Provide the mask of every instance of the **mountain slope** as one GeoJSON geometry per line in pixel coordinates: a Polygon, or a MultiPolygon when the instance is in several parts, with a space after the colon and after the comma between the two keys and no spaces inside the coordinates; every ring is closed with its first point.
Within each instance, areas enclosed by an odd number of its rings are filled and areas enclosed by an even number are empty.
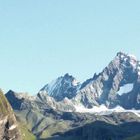
{"type": "MultiPolygon", "coordinates": [[[[130,131],[134,128],[134,124],[137,128],[138,129],[140,129],[140,123],[136,123],[136,122],[124,124],[119,125],[115,125],[100,121],[97,121],[92,123],[84,125],[84,126],[76,128],[76,129],[71,130],[64,133],[58,133],[55,135],[60,135],[46,140],[123,140],[127,137],[129,137],[131,136],[138,133],[135,128],[134,134],[132,134],[130,131]]],[[[133,140],[132,138],[131,140],[133,140]]]]}
{"type": "MultiPolygon", "coordinates": [[[[136,122],[136,124],[139,124],[140,118],[135,114],[131,112],[117,113],[111,113],[104,115],[96,115],[93,113],[88,113],[68,112],[59,110],[54,108],[50,106],[49,105],[50,101],[46,102],[48,100],[41,100],[37,96],[35,100],[34,100],[22,94],[14,93],[8,93],[8,96],[7,94],[8,99],[12,99],[14,98],[9,98],[14,95],[17,99],[12,102],[10,101],[11,105],[13,104],[17,118],[19,118],[21,124],[25,124],[27,126],[27,130],[35,135],[36,135],[37,139],[42,139],[47,140],[51,139],[62,140],[62,139],[66,140],[71,138],[76,139],[81,139],[81,140],[85,138],[85,134],[90,136],[95,131],[96,135],[93,134],[93,138],[97,136],[100,136],[102,128],[106,130],[107,134],[104,138],[108,138],[108,136],[112,136],[110,137],[115,140],[115,137],[120,133],[122,138],[124,138],[135,135],[140,133],[140,129],[137,129],[136,125],[132,128],[128,127],[128,129],[119,129],[119,125],[124,124],[128,124],[136,122]],[[96,126],[91,124],[97,124],[98,121],[100,121],[107,125],[103,127],[102,127],[102,123],[99,123],[98,124],[98,131],[96,131],[96,126]],[[21,106],[19,107],[15,107],[15,102],[21,101],[21,97],[22,99],[21,106]],[[133,129],[132,134],[128,135],[127,131],[131,132],[131,129],[133,129]],[[109,134],[111,130],[112,134],[109,134]],[[89,131],[92,130],[93,128],[93,132],[89,131]]],[[[102,140],[102,138],[98,137],[97,140],[102,140]]],[[[89,140],[92,140],[92,137],[90,137],[89,140]]],[[[140,127],[139,125],[137,126],[140,127]]]]}
{"type": "Polygon", "coordinates": [[[20,132],[18,128],[18,124],[17,124],[15,116],[11,107],[7,100],[4,96],[1,90],[0,91],[0,140],[20,140],[22,139],[21,136],[20,132]]]}

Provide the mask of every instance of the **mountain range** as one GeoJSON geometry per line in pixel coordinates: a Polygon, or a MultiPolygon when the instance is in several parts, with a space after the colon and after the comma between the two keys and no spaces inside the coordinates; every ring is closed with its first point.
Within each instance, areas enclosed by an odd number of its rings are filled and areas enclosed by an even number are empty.
{"type": "Polygon", "coordinates": [[[36,95],[32,96],[26,93],[17,93],[11,90],[7,92],[5,96],[6,96],[14,111],[17,119],[20,124],[24,124],[30,133],[31,132],[37,139],[44,140],[124,140],[128,138],[140,134],[140,62],[135,56],[121,52],[118,52],[112,61],[98,74],[94,73],[92,78],[86,80],[82,83],[78,82],[76,78],[68,74],[68,73],[63,76],[61,76],[49,83],[42,87],[36,95]]]}
{"type": "Polygon", "coordinates": [[[104,68],[102,72],[98,74],[94,74],[93,78],[91,78],[82,83],[77,82],[77,80],[72,76],[68,74],[65,75],[58,78],[49,84],[46,85],[38,92],[43,95],[45,94],[48,95],[52,97],[57,101],[61,101],[68,100],[74,104],[74,105],[78,105],[82,106],[86,108],[92,108],[95,106],[105,105],[108,108],[114,108],[118,106],[120,106],[124,108],[125,109],[130,109],[134,108],[136,109],[140,109],[140,63],[135,56],[126,54],[121,52],[119,52],[114,59],[110,62],[108,66],[104,68]]]}

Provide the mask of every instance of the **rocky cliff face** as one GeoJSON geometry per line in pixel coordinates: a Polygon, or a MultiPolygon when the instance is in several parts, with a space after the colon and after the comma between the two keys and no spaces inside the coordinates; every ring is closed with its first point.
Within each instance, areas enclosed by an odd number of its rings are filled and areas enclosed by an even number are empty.
{"type": "Polygon", "coordinates": [[[15,116],[11,107],[7,100],[4,96],[1,90],[0,91],[0,140],[21,140],[21,138],[20,131],[19,131],[15,116]]]}
{"type": "Polygon", "coordinates": [[[140,81],[140,63],[134,56],[119,52],[116,56],[104,70],[93,78],[84,83],[84,87],[83,85],[80,91],[79,90],[75,98],[75,101],[80,103],[86,107],[88,108],[92,108],[94,106],[98,106],[102,104],[105,104],[108,108],[112,108],[117,106],[118,104],[126,109],[130,109],[134,108],[138,109],[140,106],[140,87],[139,89],[140,81]]]}

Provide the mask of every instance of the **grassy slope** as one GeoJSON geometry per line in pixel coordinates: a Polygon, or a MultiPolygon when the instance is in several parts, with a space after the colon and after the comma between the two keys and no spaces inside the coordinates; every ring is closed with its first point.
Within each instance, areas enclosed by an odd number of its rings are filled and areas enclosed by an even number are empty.
{"type": "Polygon", "coordinates": [[[67,123],[60,121],[61,122],[57,122],[47,127],[47,129],[43,131],[43,132],[40,137],[41,138],[43,139],[44,138],[52,137],[50,136],[54,134],[57,132],[62,132],[68,128],[69,127],[67,123]]]}
{"type": "Polygon", "coordinates": [[[36,137],[30,132],[26,126],[27,125],[25,125],[21,123],[19,123],[19,125],[21,132],[23,140],[36,140],[36,137]]]}
{"type": "Polygon", "coordinates": [[[9,107],[9,104],[7,100],[3,94],[1,90],[0,91],[0,114],[2,115],[6,115],[10,112],[8,111],[11,111],[9,107]]]}

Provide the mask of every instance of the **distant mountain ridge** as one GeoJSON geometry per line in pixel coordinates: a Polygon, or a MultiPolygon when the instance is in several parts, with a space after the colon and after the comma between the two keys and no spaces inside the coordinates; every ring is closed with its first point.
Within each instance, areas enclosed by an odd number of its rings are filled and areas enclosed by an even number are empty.
{"type": "Polygon", "coordinates": [[[19,98],[16,104],[23,100],[24,103],[22,103],[22,108],[27,105],[29,104],[24,101],[32,102],[32,103],[38,99],[46,103],[54,108],[65,110],[66,109],[73,111],[76,110],[76,106],[82,106],[86,108],[92,108],[95,106],[99,106],[103,105],[107,107],[108,108],[114,108],[118,106],[120,106],[124,108],[125,109],[130,109],[134,108],[136,109],[140,109],[140,63],[135,56],[119,52],[115,57],[109,64],[108,66],[104,68],[102,72],[98,74],[93,74],[95,75],[91,78],[82,83],[78,82],[78,80],[72,76],[68,74],[68,73],[63,76],[59,77],[55,80],[49,84],[47,84],[40,90],[36,96],[30,96],[24,93],[22,95],[21,93],[15,94],[15,92],[9,91],[7,95],[6,95],[11,102],[13,97],[19,98]]]}
{"type": "Polygon", "coordinates": [[[98,74],[94,74],[93,78],[91,78],[82,83],[78,83],[76,79],[68,74],[64,75],[65,76],[60,77],[54,82],[43,87],[40,91],[41,92],[48,94],[48,95],[53,97],[56,101],[61,101],[66,97],[76,104],[80,104],[85,107],[87,108],[91,108],[95,106],[99,106],[103,104],[108,108],[113,108],[117,106],[121,106],[126,109],[133,109],[131,108],[139,109],[140,107],[140,63],[135,56],[123,53],[124,52],[118,52],[116,56],[102,72],[98,74]],[[125,101],[124,103],[124,99],[125,97],[125,101]]]}

